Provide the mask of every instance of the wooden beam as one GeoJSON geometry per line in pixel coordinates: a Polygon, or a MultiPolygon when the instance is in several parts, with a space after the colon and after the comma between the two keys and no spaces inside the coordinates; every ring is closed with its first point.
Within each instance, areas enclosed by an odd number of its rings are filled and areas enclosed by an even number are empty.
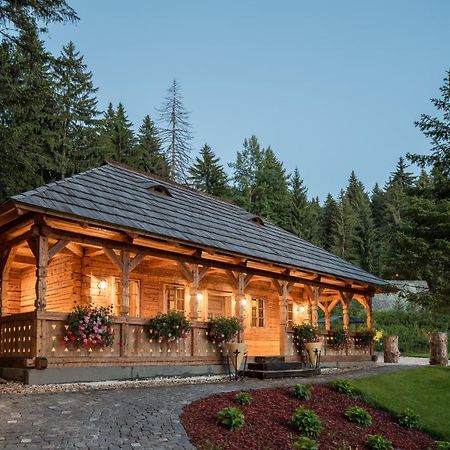
{"type": "Polygon", "coordinates": [[[129,266],[129,268],[130,272],[131,272],[136,269],[139,264],[144,260],[145,256],[145,255],[139,253],[130,261],[129,266]]]}
{"type": "Polygon", "coordinates": [[[69,250],[75,255],[81,257],[85,256],[84,255],[84,248],[79,245],[72,242],[69,242],[66,247],[69,250]]]}
{"type": "Polygon", "coordinates": [[[177,263],[187,281],[191,283],[193,282],[193,277],[192,272],[186,262],[178,258],[177,263]]]}
{"type": "Polygon", "coordinates": [[[31,256],[17,255],[16,255],[14,259],[14,262],[22,264],[33,265],[35,265],[36,261],[34,256],[30,257],[31,256]]]}
{"type": "Polygon", "coordinates": [[[210,269],[212,267],[208,266],[203,266],[199,273],[199,279],[200,281],[205,277],[207,273],[210,269]]]}
{"type": "Polygon", "coordinates": [[[123,262],[115,252],[110,248],[104,247],[104,252],[113,264],[122,272],[123,272],[123,262]]]}
{"type": "Polygon", "coordinates": [[[91,257],[97,256],[101,255],[105,253],[103,248],[99,249],[93,248],[85,248],[84,252],[84,256],[91,257]]]}
{"type": "Polygon", "coordinates": [[[2,317],[5,313],[7,308],[7,301],[9,285],[9,273],[13,262],[17,252],[17,248],[10,248],[0,253],[0,314],[2,317]]]}
{"type": "Polygon", "coordinates": [[[69,241],[61,239],[61,240],[58,241],[49,249],[48,254],[49,261],[59,252],[66,247],[69,243],[69,241]]]}
{"type": "Polygon", "coordinates": [[[238,281],[238,279],[233,272],[234,271],[228,270],[226,270],[226,274],[227,274],[234,289],[238,290],[239,286],[238,281]]]}
{"type": "MultiPolygon", "coordinates": [[[[300,277],[278,273],[267,270],[238,266],[234,264],[214,260],[206,258],[201,258],[190,255],[182,254],[172,251],[147,247],[140,245],[134,245],[109,239],[96,237],[72,232],[58,230],[48,227],[47,236],[58,239],[67,239],[75,242],[112,249],[125,250],[142,253],[148,255],[169,259],[177,261],[181,260],[187,263],[195,263],[225,270],[238,271],[244,271],[248,274],[257,275],[289,282],[300,283],[306,286],[317,286],[336,290],[345,288],[340,286],[308,279],[300,277]]],[[[366,294],[369,293],[374,289],[358,289],[353,287],[344,289],[354,293],[366,294]]]]}

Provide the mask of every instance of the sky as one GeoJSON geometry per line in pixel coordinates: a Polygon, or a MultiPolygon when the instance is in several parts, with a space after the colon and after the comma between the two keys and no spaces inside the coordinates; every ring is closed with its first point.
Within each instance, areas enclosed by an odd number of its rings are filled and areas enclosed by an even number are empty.
{"type": "Polygon", "coordinates": [[[377,183],[384,185],[400,156],[409,152],[426,153],[430,146],[414,124],[422,113],[435,113],[429,98],[438,96],[446,70],[450,69],[450,0],[389,0],[247,1],[175,0],[170,1],[136,0],[125,2],[114,0],[68,0],[81,19],[77,24],[51,25],[46,40],[47,48],[57,55],[63,45],[72,40],[84,58],[96,84],[100,109],[105,110],[108,104],[122,102],[136,130],[147,113],[155,120],[168,88],[174,78],[180,83],[186,108],[190,111],[194,137],[192,157],[207,142],[225,165],[234,159],[245,138],[255,134],[263,147],[270,145],[290,173],[297,166],[311,196],[318,196],[323,201],[329,191],[334,197],[346,183],[353,169],[369,191],[377,183]]]}

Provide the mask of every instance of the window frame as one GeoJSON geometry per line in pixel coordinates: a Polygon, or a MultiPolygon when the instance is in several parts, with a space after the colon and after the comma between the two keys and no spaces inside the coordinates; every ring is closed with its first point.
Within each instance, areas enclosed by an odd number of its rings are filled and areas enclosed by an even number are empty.
{"type": "Polygon", "coordinates": [[[259,297],[251,297],[251,305],[250,326],[253,328],[264,328],[266,325],[266,299],[259,297]],[[256,302],[256,309],[254,306],[254,302],[256,302]],[[260,314],[262,310],[262,315],[260,314]],[[254,312],[256,313],[254,316],[254,312]]]}
{"type": "Polygon", "coordinates": [[[174,284],[165,284],[163,289],[164,295],[163,299],[164,301],[164,311],[167,313],[173,311],[186,313],[186,286],[182,285],[174,284]],[[175,289],[175,309],[170,309],[170,302],[168,296],[169,289],[175,289]],[[177,292],[183,290],[183,309],[178,308],[178,301],[179,301],[178,297],[177,292]]]}

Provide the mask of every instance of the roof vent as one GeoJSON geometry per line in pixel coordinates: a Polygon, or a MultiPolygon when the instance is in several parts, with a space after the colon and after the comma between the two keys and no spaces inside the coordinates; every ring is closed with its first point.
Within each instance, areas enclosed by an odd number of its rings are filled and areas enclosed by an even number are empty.
{"type": "Polygon", "coordinates": [[[148,191],[156,193],[162,195],[172,197],[172,195],[169,190],[165,185],[157,183],[148,183],[145,187],[148,191]]]}
{"type": "Polygon", "coordinates": [[[264,221],[260,217],[256,216],[252,216],[247,219],[249,221],[255,223],[259,225],[264,225],[264,221]]]}

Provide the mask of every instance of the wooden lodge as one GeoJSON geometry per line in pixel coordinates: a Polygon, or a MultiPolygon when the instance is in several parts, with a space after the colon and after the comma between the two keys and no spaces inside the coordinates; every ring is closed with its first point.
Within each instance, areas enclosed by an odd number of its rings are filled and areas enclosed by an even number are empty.
{"type": "MultiPolygon", "coordinates": [[[[311,323],[317,327],[319,309],[325,314],[325,330],[330,329],[330,315],[335,305],[342,304],[344,328],[349,328],[348,309],[350,301],[358,301],[367,311],[367,326],[371,328],[371,303],[373,294],[383,288],[384,281],[270,223],[234,205],[192,189],[113,163],[108,164],[13,197],[0,206],[0,264],[1,286],[0,347],[0,377],[21,379],[29,383],[94,380],[169,375],[220,373],[224,368],[224,350],[207,340],[207,319],[219,316],[238,316],[244,325],[243,339],[248,345],[249,357],[283,355],[293,361],[300,358],[292,337],[292,323],[311,323]],[[68,315],[76,304],[91,305],[113,305],[115,341],[111,348],[68,350],[61,340],[68,315]],[[171,310],[184,311],[193,323],[189,336],[170,346],[149,339],[145,326],[147,320],[157,313],[171,310]]],[[[349,344],[344,350],[332,350],[323,336],[322,362],[345,362],[370,360],[370,351],[349,344]]]]}

